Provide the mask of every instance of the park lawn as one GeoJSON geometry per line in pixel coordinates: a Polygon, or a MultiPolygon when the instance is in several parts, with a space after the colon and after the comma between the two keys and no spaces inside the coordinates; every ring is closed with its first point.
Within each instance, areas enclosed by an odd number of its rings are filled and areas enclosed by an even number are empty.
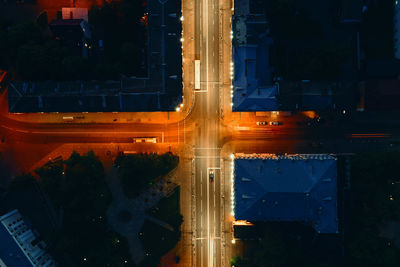
{"type": "Polygon", "coordinates": [[[139,153],[139,154],[119,156],[115,161],[115,165],[119,167],[118,173],[123,187],[124,193],[128,198],[134,198],[141,194],[145,190],[151,187],[156,180],[166,175],[178,165],[179,161],[179,157],[170,153],[165,153],[161,155],[154,153],[146,154],[148,153],[139,153]]]}
{"type": "Polygon", "coordinates": [[[172,195],[163,199],[151,210],[147,212],[148,215],[166,223],[173,227],[173,231],[146,219],[139,235],[141,241],[145,252],[149,254],[141,265],[146,266],[154,266],[158,264],[162,256],[175,247],[180,238],[181,233],[180,228],[182,221],[182,216],[180,213],[180,189],[178,186],[172,195]]]}
{"type": "Polygon", "coordinates": [[[147,212],[147,214],[155,218],[165,222],[169,224],[173,227],[176,228],[177,224],[177,218],[180,213],[180,187],[175,188],[175,189],[173,194],[160,200],[158,204],[152,209],[147,212]]]}

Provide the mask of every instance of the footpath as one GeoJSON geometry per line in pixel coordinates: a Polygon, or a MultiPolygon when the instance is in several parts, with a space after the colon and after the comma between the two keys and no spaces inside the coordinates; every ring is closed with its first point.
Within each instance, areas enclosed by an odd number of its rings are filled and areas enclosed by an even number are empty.
{"type": "Polygon", "coordinates": [[[1,115],[9,118],[13,120],[30,123],[60,123],[65,124],[80,123],[84,124],[95,123],[158,123],[167,121],[172,122],[176,122],[181,120],[188,114],[189,114],[194,103],[194,93],[187,89],[188,93],[184,95],[182,104],[177,107],[177,111],[142,112],[82,112],[60,113],[56,112],[46,113],[8,113],[8,96],[7,89],[0,97],[0,105],[1,103],[0,111],[1,115]]]}

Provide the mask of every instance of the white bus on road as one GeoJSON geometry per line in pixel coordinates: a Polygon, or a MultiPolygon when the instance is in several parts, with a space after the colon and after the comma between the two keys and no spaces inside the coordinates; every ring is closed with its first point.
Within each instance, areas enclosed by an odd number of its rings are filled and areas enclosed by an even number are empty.
{"type": "Polygon", "coordinates": [[[195,60],[195,90],[199,90],[200,88],[200,60],[195,60]]]}
{"type": "Polygon", "coordinates": [[[133,143],[157,143],[157,138],[155,137],[150,137],[152,138],[146,137],[136,137],[134,138],[133,139],[133,143]]]}

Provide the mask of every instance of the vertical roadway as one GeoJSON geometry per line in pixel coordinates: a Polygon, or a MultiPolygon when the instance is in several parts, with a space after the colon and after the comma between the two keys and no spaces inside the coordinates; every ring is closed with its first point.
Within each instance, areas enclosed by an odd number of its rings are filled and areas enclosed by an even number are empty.
{"type": "Polygon", "coordinates": [[[219,32],[219,11],[218,0],[195,0],[195,55],[196,59],[200,59],[201,65],[200,69],[201,91],[197,93],[195,105],[192,112],[193,119],[196,123],[196,128],[194,132],[195,178],[195,203],[196,207],[195,222],[195,249],[194,266],[208,267],[215,266],[221,266],[221,231],[220,222],[221,218],[220,157],[219,140],[220,128],[218,115],[219,103],[219,32]],[[214,170],[214,180],[210,181],[209,176],[210,170],[214,170]]]}

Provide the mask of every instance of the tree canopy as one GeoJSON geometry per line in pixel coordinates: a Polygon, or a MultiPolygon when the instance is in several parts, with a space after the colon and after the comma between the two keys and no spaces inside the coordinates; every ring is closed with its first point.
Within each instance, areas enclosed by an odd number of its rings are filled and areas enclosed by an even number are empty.
{"type": "Polygon", "coordinates": [[[49,197],[60,216],[61,227],[47,238],[49,244],[55,255],[62,256],[66,254],[76,266],[121,266],[134,266],[130,259],[127,241],[109,229],[106,220],[106,214],[107,208],[111,201],[111,194],[105,181],[103,166],[92,151],[83,156],[75,152],[66,160],[59,159],[49,162],[35,171],[39,178],[39,183],[49,197]],[[129,264],[124,264],[126,259],[129,264]]]}
{"type": "Polygon", "coordinates": [[[155,154],[146,154],[125,155],[117,158],[115,164],[119,166],[119,174],[126,196],[133,198],[139,195],[142,191],[151,186],[156,178],[164,176],[170,171],[178,165],[179,159],[177,156],[167,153],[161,155],[155,154]]]}

